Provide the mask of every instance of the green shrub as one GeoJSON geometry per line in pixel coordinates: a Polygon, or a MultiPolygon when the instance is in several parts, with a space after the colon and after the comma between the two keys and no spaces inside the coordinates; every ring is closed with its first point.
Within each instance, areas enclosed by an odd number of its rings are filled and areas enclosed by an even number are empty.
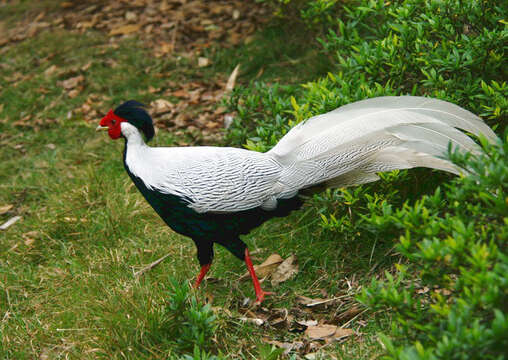
{"type": "MultiPolygon", "coordinates": [[[[324,230],[340,234],[345,241],[366,243],[374,238],[373,254],[379,241],[386,249],[396,242],[396,249],[405,260],[393,274],[387,273],[385,280],[374,280],[361,296],[361,300],[376,310],[389,310],[393,318],[390,337],[381,335],[389,359],[501,359],[507,347],[507,308],[504,302],[508,294],[506,241],[508,236],[507,157],[506,137],[498,147],[486,146],[489,157],[466,159],[455,156],[455,160],[473,169],[474,176],[455,180],[449,185],[442,185],[442,179],[452,180],[450,175],[423,169],[382,174],[379,182],[348,189],[329,190],[314,197],[314,204],[324,230]]],[[[507,55],[508,34],[506,19],[507,7],[502,1],[438,1],[410,0],[394,2],[361,0],[344,4],[331,1],[274,1],[287,21],[317,23],[329,28],[310,46],[321,45],[323,55],[336,60],[328,76],[297,86],[272,85],[256,83],[246,88],[237,88],[229,100],[229,107],[238,114],[227,135],[229,142],[259,151],[269,150],[295,124],[311,116],[329,111],[342,105],[367,98],[386,95],[413,95],[434,97],[453,102],[481,116],[501,134],[506,126],[508,112],[507,55]]]]}
{"type": "Polygon", "coordinates": [[[412,205],[406,204],[397,210],[385,201],[381,206],[372,206],[366,220],[377,231],[389,232],[393,235],[401,234],[395,249],[409,261],[399,265],[395,274],[387,274],[384,280],[373,280],[370,286],[363,291],[360,299],[375,310],[389,309],[393,317],[392,338],[381,337],[390,359],[502,359],[508,348],[508,324],[506,299],[508,294],[508,254],[506,246],[508,238],[508,141],[500,145],[486,147],[487,156],[467,159],[459,156],[456,160],[473,171],[473,175],[457,179],[429,196],[424,196],[412,205]],[[405,346],[409,340],[412,344],[405,346]]]}
{"type": "Polygon", "coordinates": [[[294,123],[351,102],[377,96],[410,94],[435,97],[456,103],[487,119],[491,125],[506,123],[508,112],[507,56],[508,32],[505,19],[506,7],[495,1],[437,1],[409,0],[401,2],[390,2],[361,0],[340,8],[342,16],[335,18],[326,35],[319,40],[323,48],[323,55],[335,58],[335,67],[327,77],[303,84],[301,88],[256,84],[249,90],[237,89],[230,100],[230,108],[239,112],[228,136],[232,143],[248,143],[248,149],[265,150],[273,146],[294,123]],[[290,96],[295,96],[296,101],[290,101],[290,96]]]}
{"type": "Polygon", "coordinates": [[[228,99],[230,108],[234,109],[238,113],[226,136],[226,140],[230,143],[239,146],[245,144],[247,148],[264,152],[270,149],[287,132],[290,127],[291,121],[287,110],[291,105],[290,96],[296,92],[298,88],[291,86],[282,86],[275,84],[272,86],[258,82],[247,88],[238,87],[228,99]]]}
{"type": "Polygon", "coordinates": [[[202,350],[196,345],[194,348],[193,354],[192,355],[186,354],[180,357],[181,356],[175,356],[170,359],[179,360],[223,360],[227,358],[221,355],[214,355],[202,350]]]}
{"type": "Polygon", "coordinates": [[[340,9],[340,4],[339,0],[258,0],[257,1],[269,4],[274,9],[274,15],[286,21],[298,22],[302,22],[307,26],[309,30],[317,31],[321,31],[330,25],[334,23],[336,11],[340,9]]]}
{"type": "Polygon", "coordinates": [[[182,283],[172,277],[168,277],[161,289],[157,289],[162,294],[162,298],[157,298],[153,296],[154,291],[149,288],[144,288],[147,292],[139,291],[135,300],[120,295],[115,303],[117,307],[106,310],[114,315],[110,321],[103,323],[104,327],[109,328],[115,344],[121,349],[129,349],[135,354],[140,355],[162,348],[169,349],[167,355],[174,359],[187,354],[200,355],[195,359],[216,359],[207,352],[215,349],[212,341],[217,327],[216,317],[209,304],[204,304],[196,298],[196,294],[192,291],[187,283],[182,283]]]}
{"type": "Polygon", "coordinates": [[[508,110],[506,97],[508,88],[505,82],[507,71],[506,53],[508,34],[505,21],[506,10],[501,1],[433,1],[409,0],[391,4],[380,1],[362,1],[359,6],[349,8],[345,7],[346,17],[337,20],[338,30],[329,30],[328,35],[321,41],[327,52],[335,54],[339,70],[346,75],[357,73],[364,74],[369,87],[373,81],[382,84],[389,84],[401,94],[410,93],[435,97],[454,102],[486,117],[505,118],[508,110]]]}
{"type": "Polygon", "coordinates": [[[196,346],[202,350],[209,349],[211,345],[211,340],[216,329],[215,317],[209,304],[201,304],[192,293],[188,284],[181,284],[175,280],[171,280],[168,295],[168,301],[159,308],[154,319],[150,333],[165,339],[172,339],[180,350],[190,351],[196,346]]]}

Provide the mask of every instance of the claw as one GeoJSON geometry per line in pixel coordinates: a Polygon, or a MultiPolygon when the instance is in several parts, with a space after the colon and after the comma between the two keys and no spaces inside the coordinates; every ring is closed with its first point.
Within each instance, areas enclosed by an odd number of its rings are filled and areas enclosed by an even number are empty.
{"type": "Polygon", "coordinates": [[[272,292],[268,292],[261,290],[261,292],[256,294],[256,302],[257,304],[261,304],[264,300],[265,296],[270,295],[274,295],[274,293],[272,292]]]}

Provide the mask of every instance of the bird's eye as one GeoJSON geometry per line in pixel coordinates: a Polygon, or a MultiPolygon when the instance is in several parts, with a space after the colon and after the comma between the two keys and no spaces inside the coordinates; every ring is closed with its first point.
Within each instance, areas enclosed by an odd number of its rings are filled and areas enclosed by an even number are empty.
{"type": "Polygon", "coordinates": [[[115,125],[116,124],[116,120],[114,118],[112,121],[112,125],[115,125]]]}

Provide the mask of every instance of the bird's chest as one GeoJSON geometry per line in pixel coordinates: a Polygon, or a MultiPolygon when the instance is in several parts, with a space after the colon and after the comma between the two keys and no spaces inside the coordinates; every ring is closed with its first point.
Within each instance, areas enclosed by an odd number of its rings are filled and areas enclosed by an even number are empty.
{"type": "Polygon", "coordinates": [[[126,170],[134,183],[140,192],[165,223],[178,233],[191,237],[206,237],[210,230],[210,225],[203,216],[192,209],[188,205],[188,199],[171,194],[164,193],[148,188],[142,180],[131,172],[127,165],[126,170]]]}

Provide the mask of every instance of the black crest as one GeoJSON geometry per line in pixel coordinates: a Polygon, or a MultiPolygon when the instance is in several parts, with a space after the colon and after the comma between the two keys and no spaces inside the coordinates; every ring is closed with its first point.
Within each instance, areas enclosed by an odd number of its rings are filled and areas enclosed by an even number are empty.
{"type": "Polygon", "coordinates": [[[126,120],[133,125],[139,129],[145,136],[147,141],[153,138],[155,132],[154,131],[153,123],[152,119],[148,113],[145,109],[146,105],[143,104],[134,100],[129,100],[118,106],[114,111],[116,115],[126,120]]]}

